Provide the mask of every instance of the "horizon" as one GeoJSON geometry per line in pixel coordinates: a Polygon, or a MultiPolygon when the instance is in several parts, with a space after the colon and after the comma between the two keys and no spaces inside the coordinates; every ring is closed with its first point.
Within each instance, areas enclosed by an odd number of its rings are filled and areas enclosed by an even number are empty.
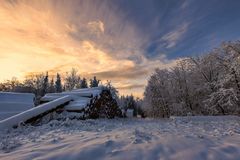
{"type": "Polygon", "coordinates": [[[88,79],[95,76],[104,82],[107,80],[111,80],[114,86],[119,89],[121,95],[132,94],[141,98],[146,84],[149,77],[155,68],[168,68],[174,66],[177,60],[189,56],[201,55],[217,47],[224,41],[232,41],[240,39],[240,21],[239,17],[240,13],[239,7],[240,1],[214,0],[210,2],[193,0],[172,0],[174,1],[160,0],[140,1],[134,0],[130,2],[126,0],[100,1],[89,0],[63,1],[27,1],[8,0],[0,2],[0,66],[2,70],[0,78],[0,82],[15,77],[21,80],[29,74],[46,72],[55,73],[64,73],[71,70],[71,68],[76,68],[79,72],[80,76],[88,79]]]}

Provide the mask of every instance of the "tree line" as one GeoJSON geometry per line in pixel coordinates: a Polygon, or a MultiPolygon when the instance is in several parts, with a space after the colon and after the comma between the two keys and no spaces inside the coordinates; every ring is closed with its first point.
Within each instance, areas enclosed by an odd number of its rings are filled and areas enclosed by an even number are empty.
{"type": "Polygon", "coordinates": [[[137,117],[138,115],[142,117],[145,117],[144,112],[142,109],[142,99],[134,97],[133,95],[125,95],[127,96],[121,95],[123,96],[118,97],[117,102],[118,100],[118,104],[122,110],[124,118],[125,116],[126,118],[127,110],[133,110],[133,117],[137,117]]]}
{"type": "MultiPolygon", "coordinates": [[[[81,78],[76,69],[73,68],[70,72],[68,72],[62,76],[62,75],[58,73],[54,76],[49,76],[48,72],[44,73],[36,74],[25,77],[25,78],[22,82],[18,80],[16,79],[18,78],[12,78],[11,80],[7,80],[4,82],[0,83],[0,91],[9,92],[30,93],[34,93],[36,97],[36,99],[35,103],[38,104],[41,97],[45,95],[47,93],[58,93],[75,89],[98,87],[101,81],[94,76],[88,82],[86,78],[81,78]]],[[[143,112],[140,107],[141,100],[131,95],[129,96],[119,96],[119,93],[117,89],[112,85],[111,81],[107,81],[104,85],[105,87],[109,89],[111,93],[113,98],[117,101],[118,106],[123,109],[124,114],[129,109],[133,109],[134,111],[134,116],[141,115],[143,112]]]]}
{"type": "Polygon", "coordinates": [[[98,87],[100,80],[98,80],[95,75],[91,80],[90,78],[89,83],[85,77],[81,78],[76,69],[72,69],[71,71],[66,73],[63,79],[61,75],[62,74],[57,73],[55,77],[50,77],[48,73],[48,72],[28,76],[21,82],[16,78],[12,78],[12,80],[8,80],[4,82],[0,83],[0,91],[11,92],[30,93],[34,93],[38,99],[43,96],[47,93],[56,93],[65,91],[69,91],[75,89],[86,88],[91,87],[98,87]]]}
{"type": "Polygon", "coordinates": [[[219,48],[215,49],[208,53],[201,56],[185,58],[178,61],[177,65],[169,69],[156,69],[149,79],[144,94],[144,100],[143,105],[148,115],[154,117],[168,117],[172,115],[226,115],[231,114],[240,115],[240,41],[236,41],[234,42],[224,42],[219,48]]]}

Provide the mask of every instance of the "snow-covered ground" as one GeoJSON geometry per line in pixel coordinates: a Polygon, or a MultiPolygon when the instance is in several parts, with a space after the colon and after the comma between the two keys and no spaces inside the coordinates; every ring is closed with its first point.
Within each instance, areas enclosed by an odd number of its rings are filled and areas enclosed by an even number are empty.
{"type": "Polygon", "coordinates": [[[60,121],[54,120],[46,124],[39,126],[21,126],[20,128],[7,131],[1,131],[0,136],[0,159],[14,160],[19,159],[29,160],[34,159],[56,159],[60,160],[73,159],[79,160],[94,159],[125,159],[123,160],[134,159],[138,160],[144,159],[148,160],[163,159],[182,159],[186,160],[191,159],[215,159],[219,160],[240,159],[240,117],[228,116],[224,117],[220,117],[176,117],[167,120],[161,119],[117,119],[109,120],[105,119],[93,120],[70,120],[60,121]]]}

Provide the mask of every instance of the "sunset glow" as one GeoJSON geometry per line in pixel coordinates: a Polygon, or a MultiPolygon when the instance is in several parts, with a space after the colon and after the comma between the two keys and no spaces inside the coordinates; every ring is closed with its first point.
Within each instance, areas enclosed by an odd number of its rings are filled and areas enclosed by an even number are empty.
{"type": "MultiPolygon", "coordinates": [[[[1,1],[0,14],[0,54],[1,60],[0,67],[5,69],[1,71],[1,81],[15,77],[22,79],[26,75],[33,73],[49,71],[55,73],[69,71],[72,67],[77,68],[80,74],[88,78],[96,74],[103,81],[110,80],[125,93],[124,90],[131,89],[126,93],[135,93],[136,89],[141,91],[144,87],[145,80],[139,78],[148,74],[161,61],[150,62],[141,55],[136,45],[138,45],[133,36],[137,36],[135,32],[134,27],[129,24],[122,25],[121,19],[112,13],[106,17],[106,5],[103,9],[96,10],[97,4],[89,2],[65,1],[61,2],[57,1],[1,1]],[[151,67],[145,68],[142,72],[145,74],[131,78],[130,74],[135,72],[135,68],[148,65],[152,63],[151,67]],[[144,60],[143,64],[135,64],[134,60],[130,60],[129,57],[134,55],[144,60]],[[119,25],[125,28],[123,33],[122,30],[119,25]],[[113,35],[113,31],[118,35],[113,35]],[[128,41],[123,41],[128,37],[128,41]],[[133,82],[138,84],[133,86],[133,82]],[[123,73],[127,73],[126,77],[123,73]],[[75,13],[80,11],[82,13],[75,13]]],[[[137,96],[141,96],[141,92],[137,96]]]]}
{"type": "MultiPolygon", "coordinates": [[[[120,89],[121,93],[136,94],[142,97],[143,90],[149,76],[156,67],[167,68],[175,64],[176,59],[183,57],[190,54],[190,50],[181,50],[176,52],[177,47],[183,47],[178,43],[185,38],[189,39],[190,28],[194,27],[192,18],[185,20],[180,23],[177,22],[176,14],[168,21],[161,19],[162,11],[158,14],[153,11],[146,11],[146,17],[154,13],[150,18],[156,20],[148,24],[148,28],[141,26],[144,19],[138,19],[136,13],[132,13],[125,8],[110,1],[74,1],[34,0],[28,1],[8,0],[0,2],[0,63],[1,71],[0,82],[15,77],[21,80],[27,75],[41,72],[64,73],[68,71],[72,68],[77,68],[80,75],[89,78],[95,75],[104,82],[109,79],[120,89]],[[177,23],[176,27],[166,27],[168,30],[161,28],[172,23],[177,23]],[[152,35],[153,28],[161,33],[158,37],[152,35]],[[136,21],[130,19],[134,17],[136,21]]],[[[184,14],[191,3],[184,2],[177,7],[177,12],[184,14]]],[[[219,41],[208,39],[213,45],[221,43],[219,41]]],[[[146,5],[153,5],[151,2],[146,5]]],[[[192,45],[193,48],[199,45],[192,45]]],[[[164,1],[163,8],[166,6],[164,1]]],[[[169,8],[170,14],[172,9],[169,8]]]]}

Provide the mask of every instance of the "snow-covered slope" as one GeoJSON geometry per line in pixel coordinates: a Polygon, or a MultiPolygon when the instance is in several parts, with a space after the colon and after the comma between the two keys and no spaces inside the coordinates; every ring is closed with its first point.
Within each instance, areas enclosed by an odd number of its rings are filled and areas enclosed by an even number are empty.
{"type": "Polygon", "coordinates": [[[197,160],[209,159],[210,160],[238,160],[240,156],[240,117],[230,116],[220,117],[177,117],[170,119],[119,119],[107,120],[103,119],[82,121],[74,120],[59,121],[55,120],[41,126],[31,127],[24,126],[14,130],[11,130],[0,133],[0,159],[10,159],[29,160],[33,159],[52,160],[73,160],[100,159],[148,160],[164,159],[188,160],[192,159],[197,160]]]}
{"type": "Polygon", "coordinates": [[[34,107],[34,98],[35,98],[34,94],[28,93],[20,93],[4,92],[0,92],[0,120],[2,120],[9,117],[17,114],[24,111],[29,109],[33,107],[34,107]]]}

